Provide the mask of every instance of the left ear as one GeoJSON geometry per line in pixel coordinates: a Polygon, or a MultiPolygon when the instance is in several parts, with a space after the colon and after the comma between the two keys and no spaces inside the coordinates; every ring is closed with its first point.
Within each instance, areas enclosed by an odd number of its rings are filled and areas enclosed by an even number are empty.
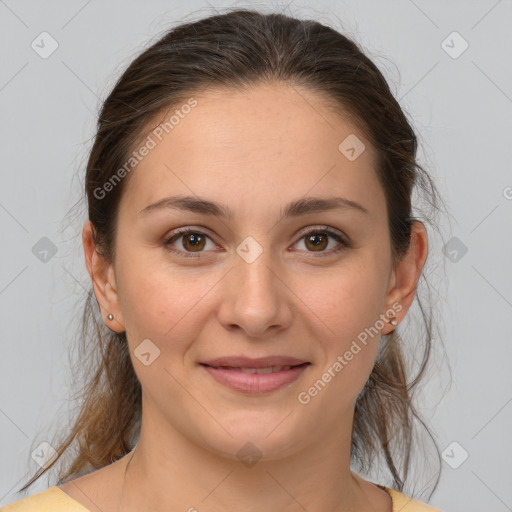
{"type": "MultiPolygon", "coordinates": [[[[392,273],[390,289],[386,298],[386,305],[388,310],[390,309],[396,312],[394,317],[398,324],[403,320],[414,299],[417,286],[424,265],[428,254],[428,239],[426,229],[422,222],[418,221],[414,221],[411,227],[411,239],[409,248],[407,252],[397,264],[392,273]]],[[[389,334],[396,327],[387,322],[382,330],[382,334],[389,334]]]]}

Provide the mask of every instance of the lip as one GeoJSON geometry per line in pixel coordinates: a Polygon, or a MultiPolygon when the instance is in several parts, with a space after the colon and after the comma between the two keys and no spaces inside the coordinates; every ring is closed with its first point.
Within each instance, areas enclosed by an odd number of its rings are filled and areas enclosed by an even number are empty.
{"type": "Polygon", "coordinates": [[[236,356],[234,357],[223,357],[201,362],[201,364],[214,367],[248,368],[263,368],[273,366],[293,366],[300,365],[308,361],[292,357],[284,356],[270,356],[258,358],[250,358],[242,356],[236,356]]]}
{"type": "Polygon", "coordinates": [[[271,356],[262,358],[253,359],[245,357],[238,357],[220,358],[208,361],[200,364],[216,381],[236,391],[248,394],[259,394],[273,392],[296,381],[310,363],[300,359],[284,356],[271,356]],[[242,368],[250,368],[254,369],[271,367],[274,366],[291,366],[291,368],[280,370],[276,372],[263,374],[253,373],[245,373],[240,370],[242,368]]]}

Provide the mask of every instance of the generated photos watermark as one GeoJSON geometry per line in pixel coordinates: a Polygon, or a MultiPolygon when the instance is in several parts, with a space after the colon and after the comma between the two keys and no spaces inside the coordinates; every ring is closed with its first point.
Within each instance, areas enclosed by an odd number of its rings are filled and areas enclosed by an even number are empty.
{"type": "Polygon", "coordinates": [[[131,155],[123,165],[100,187],[96,187],[93,192],[94,197],[100,200],[106,197],[107,193],[111,192],[123,178],[132,171],[134,167],[156,147],[158,143],[162,141],[164,134],[170,133],[186,115],[190,113],[192,108],[198,104],[197,100],[191,97],[179,109],[175,109],[174,114],[170,116],[167,120],[161,123],[155,128],[151,132],[147,137],[144,142],[137,150],[133,151],[131,155]]]}
{"type": "Polygon", "coordinates": [[[379,318],[371,327],[367,327],[358,334],[357,338],[352,341],[350,348],[337,358],[314,384],[304,391],[301,391],[297,397],[300,404],[306,405],[325,388],[330,381],[337,376],[362,349],[361,345],[366,346],[370,337],[376,336],[385,325],[388,318],[393,317],[402,310],[403,306],[399,303],[394,303],[391,308],[387,310],[385,314],[380,314],[379,318]]]}

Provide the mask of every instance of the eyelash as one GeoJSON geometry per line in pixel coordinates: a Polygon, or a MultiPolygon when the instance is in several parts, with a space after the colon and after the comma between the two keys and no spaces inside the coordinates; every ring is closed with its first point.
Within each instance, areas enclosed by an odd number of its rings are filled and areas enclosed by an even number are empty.
{"type": "MultiPolygon", "coordinates": [[[[319,234],[325,234],[331,237],[340,243],[340,246],[334,249],[327,251],[320,251],[319,254],[324,255],[336,254],[348,248],[352,247],[352,243],[347,239],[342,237],[339,233],[332,230],[328,226],[321,228],[315,228],[305,233],[298,239],[296,243],[308,236],[319,234]]],[[[178,250],[172,247],[172,243],[181,237],[188,234],[198,234],[206,237],[213,241],[210,236],[200,230],[189,228],[183,228],[175,231],[170,238],[167,238],[164,244],[166,249],[180,256],[188,258],[200,258],[201,252],[194,253],[178,250]]],[[[306,251],[309,252],[314,253],[314,251],[306,251]]]]}

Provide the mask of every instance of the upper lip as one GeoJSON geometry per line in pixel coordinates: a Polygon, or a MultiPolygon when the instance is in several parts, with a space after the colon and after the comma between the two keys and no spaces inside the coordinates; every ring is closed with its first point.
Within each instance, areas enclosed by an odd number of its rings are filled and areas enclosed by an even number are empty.
{"type": "Polygon", "coordinates": [[[307,363],[307,361],[293,357],[283,356],[272,356],[257,358],[250,358],[242,356],[238,356],[236,357],[223,357],[201,362],[200,364],[216,367],[250,368],[266,368],[276,366],[295,366],[307,363]]]}

